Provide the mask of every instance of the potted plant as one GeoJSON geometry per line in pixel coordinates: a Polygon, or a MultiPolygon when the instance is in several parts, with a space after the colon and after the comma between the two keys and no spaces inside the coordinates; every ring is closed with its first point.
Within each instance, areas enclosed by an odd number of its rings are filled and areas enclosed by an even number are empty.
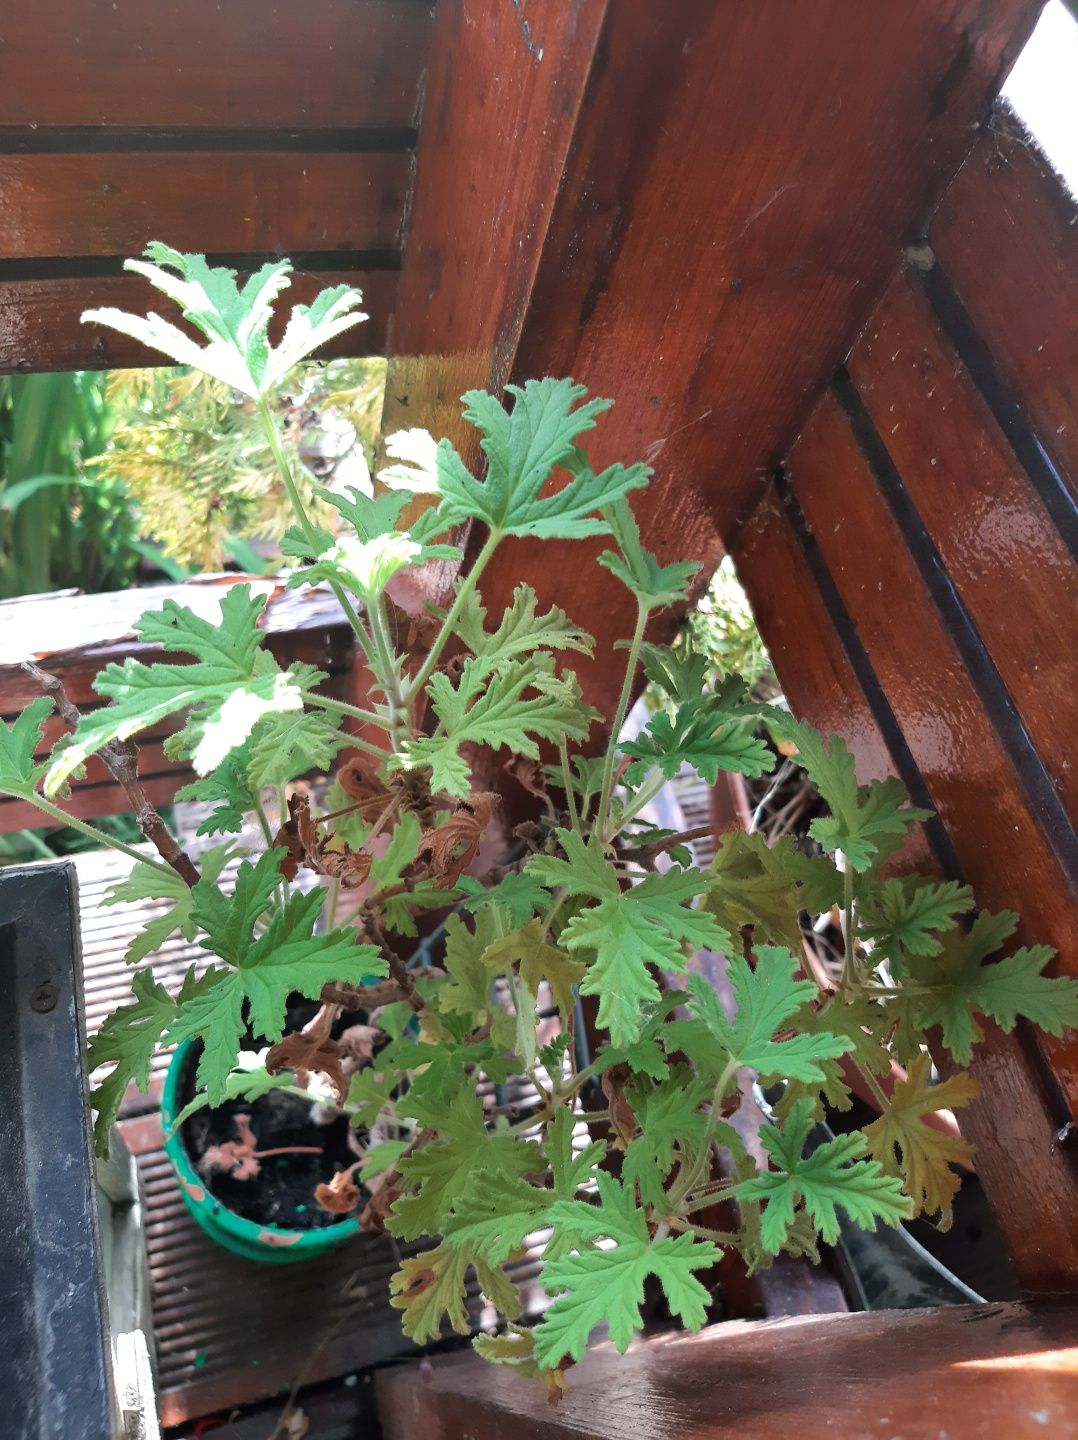
{"type": "MultiPolygon", "coordinates": [[[[471,1272],[506,1324],[475,1342],[482,1355],[559,1387],[600,1323],[623,1350],[639,1323],[644,1281],[655,1276],[675,1317],[692,1330],[705,1323],[709,1294],[700,1277],[731,1247],[753,1267],[836,1238],[837,1207],[866,1228],[925,1212],[947,1223],[964,1141],[929,1128],[926,1115],[970,1101],[975,1087],[962,1070],[933,1086],[926,1037],[964,1066],[986,1015],[1008,1030],[1022,1015],[1054,1034],[1078,1022],[1078,983],[1046,976],[1047,947],[1002,951],[1017,917],[975,913],[967,886],[883,870],[921,819],[895,778],[859,785],[848,747],[751,698],[736,675],[705,685],[706,660],[645,639],[653,616],[686,600],[696,566],[660,563],[643,545],[628,498],[649,480],[642,463],[593,470],[581,442],[609,404],[563,378],[511,386],[511,406],[482,391],[464,395],[464,416],[481,431],[486,475],[471,475],[452,445],[415,430],[391,438],[378,495],[331,493],[290,472],[264,396],[299,358],[358,320],[359,294],[341,287],[294,311],[278,347],[266,335],[289,265],[267,265],[240,290],[232,273],[155,244],[132,268],[177,302],[205,345],[161,319],[100,310],[92,317],[228,382],[259,410],[297,518],[282,547],[294,565],[289,585],[329,584],[351,624],[370,680],[367,708],[324,696],[311,666],[280,667],[260,644],[261,601],[240,584],[225,592],[217,625],[169,601],[140,620],[139,635],[184,663],[108,665],[95,684],[109,704],[78,718],[53,683],[0,738],[0,787],[57,814],[68,780],[91,754],[134,775],[132,737],[169,714],[186,716],[169,749],[195,766],[192,795],[215,806],[203,829],[227,837],[194,860],[143,803],[136,808],[159,858],[138,855],[126,892],[174,902],[135,946],[140,961],[175,927],[203,944],[217,960],[170,995],[145,964],[133,974],[133,996],[94,1037],[91,1062],[114,1067],[93,1096],[101,1144],[129,1081],[144,1083],[155,1047],[178,1043],[177,1075],[199,1047],[187,1105],[254,1102],[280,1091],[345,1123],[357,1153],[319,1185],[323,1207],[429,1248],[404,1260],[391,1285],[407,1333],[422,1344],[449,1324],[466,1333],[465,1281],[471,1272]],[[607,540],[598,562],[637,602],[615,713],[590,710],[565,659],[593,649],[581,627],[522,584],[500,616],[482,605],[483,571],[504,537],[607,540]],[[682,838],[644,821],[647,802],[687,763],[712,783],[720,770],[756,775],[774,763],[761,723],[794,751],[830,810],[811,825],[816,854],[741,833],[726,838],[708,871],[696,870],[682,838]],[[416,653],[401,650],[387,592],[395,576],[429,561],[461,559],[452,539],[462,525],[478,527],[483,545],[416,653]],[[477,779],[483,751],[507,752],[539,800],[540,817],[492,870],[476,861],[498,803],[477,779]],[[880,1119],[810,1149],[806,1138],[825,1105],[845,1106],[844,1056],[879,1095],[880,1119]],[[801,974],[799,913],[839,908],[846,951],[834,983],[801,974]],[[546,1233],[541,1279],[551,1302],[534,1328],[520,1324],[520,1299],[503,1266],[537,1230],[546,1233]],[[640,670],[667,701],[633,742],[618,740],[640,670]],[[492,1111],[476,1086],[480,1075],[500,1086],[517,1077],[527,1097],[509,1114],[492,1111]],[[43,762],[35,759],[40,726],[55,699],[73,727],[43,762]],[[744,1141],[754,1102],[749,1077],[779,1088],[753,1151],[744,1141]],[[701,947],[726,957],[726,1000],[685,963],[701,947]],[[298,777],[328,770],[345,745],[352,751],[323,802],[298,777]],[[241,855],[234,839],[249,812],[258,816],[265,845],[241,855]],[[444,912],[444,945],[415,944],[419,918],[444,912]],[[581,1059],[579,997],[593,1007],[591,1055],[581,1059]],[[895,1055],[909,1068],[889,1099],[878,1085],[895,1055]],[[716,1228],[710,1213],[721,1200],[737,1202],[730,1228],[716,1228]],[[558,1031],[536,1017],[541,995],[561,1017],[558,1031]]],[[[233,1168],[259,1163],[265,1139],[243,1127],[214,1142],[233,1168]]]]}

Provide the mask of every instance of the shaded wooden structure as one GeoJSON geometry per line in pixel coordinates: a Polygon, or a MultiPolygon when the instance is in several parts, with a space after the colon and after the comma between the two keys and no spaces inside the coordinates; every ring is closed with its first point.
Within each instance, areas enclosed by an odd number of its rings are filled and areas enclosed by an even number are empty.
{"type": "MultiPolygon", "coordinates": [[[[229,0],[39,0],[0,25],[0,168],[11,203],[0,221],[0,369],[142,364],[137,346],[76,323],[85,305],[143,303],[119,262],[155,235],[250,267],[267,254],[294,253],[301,290],[345,277],[363,286],[372,320],[360,333],[366,349],[390,353],[385,426],[428,424],[478,460],[474,436],[462,431],[457,398],[466,387],[565,373],[618,400],[595,437],[596,460],[648,458],[657,475],[640,508],[649,543],[663,559],[734,556],[791,703],[810,721],[848,736],[865,777],[894,771],[939,817],[924,828],[925,861],[973,883],[984,905],[1020,909],[1027,936],[1056,944],[1061,968],[1076,973],[1073,701],[1078,235],[1072,199],[995,99],[1040,10],[1040,0],[821,0],[794,8],[783,0],[437,0],[229,0]]],[[[1023,1286],[1031,1292],[1078,1288],[1078,1201],[1072,1120],[1078,1118],[1078,1049],[1023,1033],[992,1035],[977,1068],[982,1100],[968,1112],[981,1175],[1023,1286]]],[[[524,577],[599,635],[601,659],[584,676],[590,699],[609,703],[621,669],[610,644],[632,626],[601,572],[549,544],[541,556],[508,545],[483,585],[493,607],[524,577]]],[[[705,1370],[714,1358],[706,1345],[684,1351],[705,1370]]]]}

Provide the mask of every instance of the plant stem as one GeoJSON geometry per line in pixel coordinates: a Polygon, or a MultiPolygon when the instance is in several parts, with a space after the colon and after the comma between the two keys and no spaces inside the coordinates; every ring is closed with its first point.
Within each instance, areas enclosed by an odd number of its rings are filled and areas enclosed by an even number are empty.
{"type": "Polygon", "coordinates": [[[94,841],[103,848],[112,849],[164,875],[175,877],[176,871],[169,865],[153,859],[80,819],[66,812],[35,792],[12,792],[5,793],[18,793],[18,798],[25,799],[63,826],[73,828],[94,841]]]}
{"type": "MultiPolygon", "coordinates": [[[[308,515],[280,441],[275,423],[267,402],[263,396],[258,402],[258,410],[265,434],[294,512],[315,555],[320,551],[319,537],[308,515]]],[[[329,581],[330,587],[369,662],[373,659],[371,643],[355,609],[341,586],[336,581],[329,581]]]]}
{"type": "MultiPolygon", "coordinates": [[[[313,706],[357,719],[365,723],[373,723],[384,729],[388,728],[385,719],[362,710],[358,707],[311,692],[302,692],[303,700],[313,706]]],[[[390,752],[364,740],[360,737],[348,734],[348,747],[359,749],[381,761],[387,760],[390,752]]]]}
{"type": "Polygon", "coordinates": [[[886,1115],[891,1107],[891,1102],[871,1070],[857,1062],[855,1062],[858,1071],[873,1094],[881,1109],[881,1114],[886,1115]]]}
{"type": "Polygon", "coordinates": [[[721,1107],[727,1085],[732,1076],[736,1075],[738,1064],[736,1057],[731,1055],[718,1079],[713,1094],[704,1140],[696,1160],[685,1175],[676,1180],[670,1191],[671,1210],[677,1211],[686,1197],[693,1189],[710,1166],[712,1146],[721,1114],[721,1107]]]}
{"type": "Polygon", "coordinates": [[[671,1227],[681,1230],[689,1230],[695,1235],[701,1238],[710,1240],[725,1247],[732,1247],[736,1245],[739,1237],[733,1232],[721,1231],[692,1223],[682,1218],[676,1217],[669,1217],[667,1222],[671,1227]]]}
{"type": "Polygon", "coordinates": [[[613,786],[613,777],[617,744],[628,708],[645,628],[650,612],[649,608],[638,601],[637,621],[630,644],[625,674],[612,723],[607,752],[604,762],[603,779],[595,828],[601,840],[606,840],[606,829],[613,786]]]}
{"type": "Polygon", "coordinates": [[[255,804],[255,813],[268,850],[273,848],[273,832],[260,797],[256,797],[255,804]]]}
{"type": "Polygon", "coordinates": [[[688,1214],[701,1209],[706,1208],[728,1195],[736,1188],[734,1182],[730,1181],[721,1185],[717,1185],[681,1201],[679,1207],[683,1214],[688,1214]]]}
{"type": "Polygon", "coordinates": [[[453,633],[453,629],[467,599],[489,561],[502,537],[501,532],[492,528],[471,569],[460,580],[456,595],[439,632],[422,665],[405,692],[405,703],[410,706],[434,670],[445,646],[453,633]]]}
{"type": "Polygon", "coordinates": [[[658,795],[668,782],[662,771],[657,771],[651,781],[644,784],[634,797],[631,803],[619,817],[618,825],[607,838],[612,839],[618,834],[658,795]]]}
{"type": "Polygon", "coordinates": [[[853,986],[856,974],[855,962],[854,905],[854,873],[848,858],[843,855],[844,867],[843,873],[844,889],[844,953],[842,979],[842,988],[845,992],[853,986]]]}
{"type": "Polygon", "coordinates": [[[407,728],[408,709],[401,686],[398,666],[389,634],[389,627],[383,598],[380,593],[368,608],[368,616],[377,654],[378,662],[382,670],[380,677],[389,705],[390,730],[394,735],[398,734],[402,724],[407,728]]]}
{"type": "Polygon", "coordinates": [[[559,755],[564,787],[566,794],[568,811],[572,828],[578,835],[582,835],[581,827],[574,789],[572,784],[569,764],[566,738],[563,733],[559,738],[559,755]]]}

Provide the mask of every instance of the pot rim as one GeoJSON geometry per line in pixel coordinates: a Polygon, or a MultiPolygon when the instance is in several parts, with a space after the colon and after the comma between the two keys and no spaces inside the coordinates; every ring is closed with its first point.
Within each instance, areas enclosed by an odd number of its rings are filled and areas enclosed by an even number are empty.
{"type": "Polygon", "coordinates": [[[359,1231],[358,1220],[352,1216],[315,1229],[299,1229],[255,1222],[239,1215],[213,1195],[194,1167],[179,1130],[174,1128],[174,1117],[179,1113],[178,1094],[181,1075],[195,1042],[189,1039],[181,1042],[171,1058],[164,1083],[160,1110],[165,1151],[176,1175],[183,1197],[196,1219],[247,1247],[286,1251],[289,1259],[319,1254],[359,1231]]]}

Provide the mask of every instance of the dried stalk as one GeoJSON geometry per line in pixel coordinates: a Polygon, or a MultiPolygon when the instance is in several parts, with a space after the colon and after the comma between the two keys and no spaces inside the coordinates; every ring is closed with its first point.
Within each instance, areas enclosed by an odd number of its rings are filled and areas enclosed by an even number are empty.
{"type": "MultiPolygon", "coordinates": [[[[138,776],[137,749],[132,741],[114,740],[101,747],[97,754],[126,793],[142,834],[157,850],[164,861],[191,887],[198,883],[200,874],[195,864],[179,844],[146,795],[138,776]]],[[[21,668],[39,684],[44,693],[53,699],[59,716],[70,729],[75,730],[81,717],[77,708],[70,700],[59,678],[41,669],[31,661],[23,661],[21,668]]]]}

